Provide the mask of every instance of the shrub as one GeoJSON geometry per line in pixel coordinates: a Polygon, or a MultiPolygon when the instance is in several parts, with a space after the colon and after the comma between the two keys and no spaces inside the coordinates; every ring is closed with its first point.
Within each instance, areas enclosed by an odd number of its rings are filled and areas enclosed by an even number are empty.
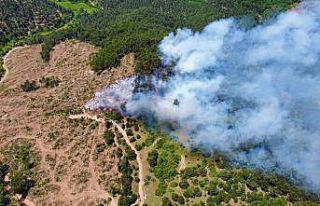
{"type": "Polygon", "coordinates": [[[137,150],[140,151],[144,148],[143,147],[142,144],[137,144],[136,147],[137,150]]]}
{"type": "Polygon", "coordinates": [[[131,205],[136,202],[137,199],[137,195],[135,194],[129,194],[131,195],[123,196],[125,195],[120,196],[118,203],[119,206],[126,206],[131,205]]]}
{"type": "Polygon", "coordinates": [[[197,169],[196,167],[186,167],[182,172],[182,177],[186,179],[190,179],[189,178],[198,176],[197,169]]]}
{"type": "Polygon", "coordinates": [[[169,198],[167,197],[163,197],[162,200],[162,206],[172,206],[172,204],[169,198]]]}
{"type": "Polygon", "coordinates": [[[146,139],[144,143],[146,144],[144,145],[148,147],[152,145],[156,138],[157,137],[153,134],[149,134],[146,139]]]}
{"type": "Polygon", "coordinates": [[[105,131],[103,136],[105,141],[107,145],[111,146],[114,142],[115,135],[114,135],[111,131],[107,130],[105,131]]]}
{"type": "Polygon", "coordinates": [[[172,199],[174,202],[178,202],[180,205],[184,205],[185,204],[185,200],[183,196],[179,195],[176,193],[172,193],[172,199]]]}
{"type": "Polygon", "coordinates": [[[218,188],[217,187],[217,182],[213,181],[211,181],[210,183],[209,181],[208,190],[208,195],[211,196],[217,195],[219,192],[218,188]]]}
{"type": "Polygon", "coordinates": [[[50,76],[52,77],[42,77],[42,80],[41,78],[40,82],[44,87],[49,88],[53,88],[59,86],[59,85],[61,81],[56,77],[50,76]]]}
{"type": "Polygon", "coordinates": [[[128,128],[130,129],[127,129],[126,134],[127,132],[127,136],[133,136],[134,135],[132,129],[128,128]]]}
{"type": "Polygon", "coordinates": [[[178,186],[178,183],[174,181],[170,183],[170,187],[173,187],[174,188],[178,186]]]}
{"type": "Polygon", "coordinates": [[[126,151],[127,154],[126,155],[129,160],[135,160],[136,159],[136,155],[134,151],[130,148],[128,147],[126,151]]]}
{"type": "Polygon", "coordinates": [[[156,188],[155,194],[158,196],[162,196],[166,193],[167,189],[167,184],[164,182],[160,182],[157,189],[156,188]]]}
{"type": "Polygon", "coordinates": [[[39,89],[39,87],[36,82],[37,81],[32,80],[32,81],[27,80],[21,85],[21,89],[25,92],[29,92],[34,91],[38,89],[39,89]]]}
{"type": "Polygon", "coordinates": [[[179,183],[179,187],[183,189],[187,189],[189,186],[189,182],[188,184],[187,180],[183,180],[179,183]]]}
{"type": "Polygon", "coordinates": [[[194,198],[195,196],[193,189],[189,187],[190,188],[188,188],[183,192],[183,196],[186,198],[194,198]]]}
{"type": "Polygon", "coordinates": [[[156,166],[157,166],[157,164],[159,153],[155,150],[152,151],[148,153],[148,157],[147,159],[150,166],[152,168],[156,166]]]}
{"type": "Polygon", "coordinates": [[[106,146],[103,144],[97,144],[96,147],[95,151],[97,152],[95,153],[100,153],[104,151],[106,146]]]}
{"type": "Polygon", "coordinates": [[[34,182],[21,173],[16,173],[10,176],[10,186],[12,190],[13,191],[18,194],[23,194],[21,195],[26,196],[27,195],[29,190],[34,184],[34,182]]]}

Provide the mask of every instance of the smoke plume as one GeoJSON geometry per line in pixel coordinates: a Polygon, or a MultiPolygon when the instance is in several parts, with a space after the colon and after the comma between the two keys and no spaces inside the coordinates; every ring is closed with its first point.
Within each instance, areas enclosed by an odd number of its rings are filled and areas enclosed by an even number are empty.
{"type": "MultiPolygon", "coordinates": [[[[290,174],[297,180],[315,192],[320,192],[320,38],[320,2],[303,2],[297,9],[279,15],[274,19],[265,24],[246,30],[239,27],[236,19],[231,18],[213,22],[207,26],[200,32],[194,32],[189,29],[180,29],[164,38],[159,47],[159,53],[164,65],[173,66],[175,74],[166,81],[155,78],[153,90],[148,92],[140,92],[128,95],[133,89],[133,79],[124,80],[122,84],[126,86],[125,94],[116,94],[125,98],[126,108],[125,112],[129,115],[135,116],[148,115],[154,117],[157,121],[174,123],[176,130],[181,131],[190,138],[189,144],[196,146],[208,151],[217,150],[226,153],[236,163],[250,166],[269,171],[276,171],[282,174],[290,174]]],[[[100,106],[113,106],[108,104],[102,104],[105,99],[113,97],[106,95],[101,95],[88,104],[92,108],[100,106]]],[[[103,92],[110,93],[110,87],[103,92]]]]}

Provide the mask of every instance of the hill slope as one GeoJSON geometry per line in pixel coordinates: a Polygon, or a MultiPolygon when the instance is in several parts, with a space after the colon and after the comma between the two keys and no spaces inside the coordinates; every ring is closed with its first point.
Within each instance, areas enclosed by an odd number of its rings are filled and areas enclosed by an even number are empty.
{"type": "Polygon", "coordinates": [[[200,30],[210,22],[221,18],[247,16],[251,19],[253,23],[260,23],[267,17],[280,11],[290,8],[293,4],[300,0],[272,0],[266,1],[260,0],[256,1],[248,0],[188,0],[183,1],[179,0],[158,0],[154,1],[148,0],[139,1],[133,0],[99,0],[100,4],[104,9],[94,14],[84,14],[80,17],[77,25],[63,34],[59,32],[47,39],[43,48],[44,52],[43,56],[47,59],[51,48],[60,40],[72,37],[84,41],[88,41],[103,48],[92,60],[91,65],[96,72],[100,72],[113,66],[117,66],[121,58],[128,53],[134,52],[138,60],[136,67],[136,71],[141,72],[148,72],[154,68],[159,66],[160,61],[157,55],[157,46],[162,39],[170,32],[182,27],[187,27],[196,30],[200,30]]]}
{"type": "Polygon", "coordinates": [[[29,32],[40,31],[47,28],[52,28],[62,24],[64,20],[63,15],[66,11],[63,10],[55,4],[47,0],[4,0],[0,2],[0,46],[14,38],[27,35],[29,32]]]}

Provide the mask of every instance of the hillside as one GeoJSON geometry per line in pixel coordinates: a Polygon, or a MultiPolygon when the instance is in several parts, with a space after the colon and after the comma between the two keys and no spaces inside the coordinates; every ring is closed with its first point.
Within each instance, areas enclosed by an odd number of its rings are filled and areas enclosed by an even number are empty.
{"type": "MultiPolygon", "coordinates": [[[[27,200],[31,200],[37,205],[51,204],[56,205],[67,204],[77,204],[84,200],[86,203],[100,201],[109,196],[103,185],[98,182],[99,176],[106,175],[111,180],[115,178],[117,173],[116,160],[112,155],[112,150],[105,150],[97,159],[96,146],[103,142],[103,126],[92,120],[70,120],[68,115],[80,113],[85,102],[91,98],[96,90],[114,82],[118,79],[132,74],[132,64],[134,60],[132,54],[123,60],[123,66],[119,67],[111,72],[97,76],[92,73],[87,63],[90,55],[99,49],[85,43],[71,41],[57,45],[51,55],[51,60],[48,65],[43,62],[40,55],[41,45],[22,47],[9,53],[5,61],[5,65],[9,70],[8,76],[0,86],[0,102],[1,106],[0,115],[1,132],[0,137],[0,165],[9,165],[9,178],[14,183],[16,179],[18,185],[10,184],[13,189],[9,194],[12,203],[18,202],[13,193],[24,194],[29,191],[27,200]]],[[[0,184],[0,203],[6,196],[2,186],[4,180],[1,175],[0,184]]]]}
{"type": "Polygon", "coordinates": [[[0,151],[1,185],[11,189],[0,190],[0,200],[3,205],[7,202],[40,205],[50,204],[55,205],[115,205],[126,206],[135,203],[153,206],[160,205],[295,205],[320,205],[319,201],[314,196],[307,194],[301,189],[291,183],[287,178],[248,169],[239,168],[228,165],[222,156],[215,153],[206,157],[198,151],[193,151],[185,148],[164,134],[146,129],[141,121],[123,117],[115,112],[89,111],[84,110],[83,105],[93,97],[94,92],[123,78],[133,75],[134,59],[132,55],[126,56],[120,66],[98,76],[91,72],[88,64],[89,56],[99,50],[88,44],[75,41],[68,41],[55,46],[48,65],[43,62],[40,55],[41,45],[36,45],[19,48],[10,53],[5,60],[5,65],[11,71],[0,87],[1,120],[0,151]],[[22,194],[21,198],[15,194],[22,194]]]}
{"type": "Polygon", "coordinates": [[[0,17],[1,15],[0,24],[0,45],[2,45],[14,38],[16,38],[27,35],[32,32],[39,31],[56,27],[63,24],[66,20],[64,14],[66,11],[62,9],[53,3],[47,0],[31,0],[33,1],[25,0],[14,1],[10,0],[0,1],[0,17]]]}
{"type": "Polygon", "coordinates": [[[56,0],[0,0],[0,206],[14,205],[121,206],[320,206],[319,190],[315,186],[320,186],[317,170],[320,164],[318,135],[320,126],[315,119],[319,119],[318,97],[319,67],[320,7],[299,7],[299,0],[56,0]]]}
{"type": "Polygon", "coordinates": [[[157,53],[157,45],[168,33],[173,31],[178,28],[187,27],[195,30],[199,30],[212,21],[222,18],[247,16],[253,24],[261,23],[267,18],[280,11],[286,10],[300,0],[272,0],[268,1],[236,0],[220,0],[196,1],[158,0],[154,1],[146,0],[142,1],[130,0],[126,1],[114,0],[100,0],[99,3],[104,9],[93,14],[84,14],[80,16],[79,20],[74,28],[68,30],[63,33],[59,32],[49,37],[45,42],[43,49],[43,58],[48,61],[48,54],[56,42],[72,37],[102,47],[101,51],[92,59],[91,64],[94,71],[100,72],[110,67],[118,65],[121,58],[128,53],[135,52],[137,59],[136,72],[149,72],[154,68],[158,67],[160,62],[157,53]]]}
{"type": "Polygon", "coordinates": [[[30,35],[33,34],[38,34],[42,33],[45,34],[46,32],[63,25],[69,21],[72,15],[71,12],[59,6],[48,0],[4,0],[0,2],[0,80],[5,72],[4,68],[2,67],[3,63],[3,56],[15,45],[22,45],[26,43],[32,43],[41,42],[41,37],[30,35]],[[31,39],[26,39],[27,35],[31,39]]]}

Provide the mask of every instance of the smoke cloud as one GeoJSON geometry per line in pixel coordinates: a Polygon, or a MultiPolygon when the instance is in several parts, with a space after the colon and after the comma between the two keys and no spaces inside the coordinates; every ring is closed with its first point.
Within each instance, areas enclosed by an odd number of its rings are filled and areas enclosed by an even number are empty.
{"type": "MultiPolygon", "coordinates": [[[[200,32],[194,32],[189,29],[180,29],[164,38],[159,47],[159,53],[164,65],[173,66],[175,74],[166,81],[155,78],[153,91],[130,94],[134,86],[132,79],[122,81],[121,85],[126,86],[126,92],[116,94],[125,99],[126,113],[133,116],[151,116],[160,122],[174,122],[175,128],[190,138],[188,144],[199,147],[207,151],[218,150],[225,153],[236,163],[270,171],[276,171],[282,174],[291,174],[295,180],[299,180],[314,192],[320,193],[320,33],[320,2],[307,1],[301,4],[297,9],[279,15],[268,23],[246,30],[239,28],[237,20],[231,18],[213,22],[207,26],[200,32]]],[[[91,108],[102,106],[114,106],[104,102],[106,98],[110,98],[110,88],[106,88],[102,93],[108,94],[99,96],[86,105],[91,108]]],[[[119,102],[115,107],[121,107],[119,102]]]]}

